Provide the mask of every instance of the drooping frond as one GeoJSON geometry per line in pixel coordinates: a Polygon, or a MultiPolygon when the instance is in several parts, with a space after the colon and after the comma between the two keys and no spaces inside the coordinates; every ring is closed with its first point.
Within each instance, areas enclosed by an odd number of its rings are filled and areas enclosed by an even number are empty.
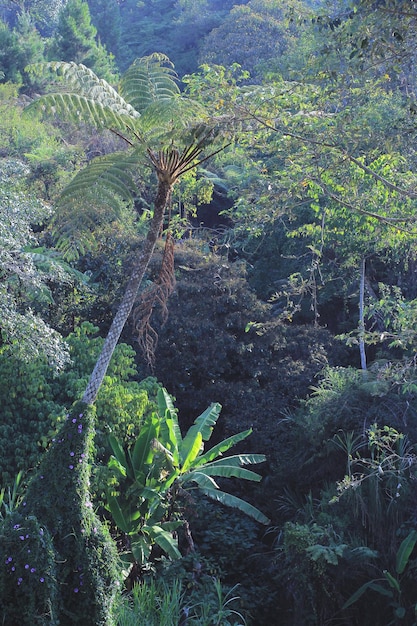
{"type": "Polygon", "coordinates": [[[180,94],[180,92],[177,81],[177,76],[170,61],[167,56],[159,53],[153,53],[155,54],[135,60],[123,76],[120,82],[119,89],[121,95],[125,101],[130,103],[134,109],[141,114],[151,105],[162,100],[169,100],[180,94]]]}
{"type": "Polygon", "coordinates": [[[106,81],[98,77],[93,71],[82,64],[77,64],[73,62],[50,62],[31,66],[33,71],[42,73],[49,72],[55,73],[60,80],[60,91],[75,93],[87,99],[98,103],[103,107],[110,109],[117,115],[127,116],[133,118],[139,117],[140,113],[128,102],[106,81]]]}
{"type": "Polygon", "coordinates": [[[152,317],[155,309],[158,305],[160,309],[160,316],[162,325],[166,322],[168,315],[167,302],[175,286],[174,261],[174,242],[172,237],[169,232],[166,238],[164,252],[160,270],[157,280],[148,288],[142,292],[140,302],[133,312],[134,327],[137,334],[137,341],[149,366],[153,367],[158,339],[158,335],[152,324],[152,317]]]}
{"type": "Polygon", "coordinates": [[[64,205],[76,196],[80,196],[84,197],[90,190],[95,194],[96,188],[110,191],[114,194],[118,195],[122,200],[128,202],[133,198],[136,188],[136,183],[133,177],[132,172],[138,165],[143,160],[144,152],[139,149],[128,152],[115,152],[95,159],[88,164],[84,169],[79,172],[67,186],[62,193],[59,202],[60,206],[64,205]]]}
{"type": "Polygon", "coordinates": [[[98,158],[93,161],[85,168],[79,172],[64,190],[58,202],[57,211],[53,232],[57,240],[57,246],[67,259],[74,258],[89,249],[93,240],[93,233],[98,224],[120,218],[124,207],[133,202],[137,186],[132,173],[143,156],[143,152],[136,150],[129,153],[115,153],[98,158]]]}

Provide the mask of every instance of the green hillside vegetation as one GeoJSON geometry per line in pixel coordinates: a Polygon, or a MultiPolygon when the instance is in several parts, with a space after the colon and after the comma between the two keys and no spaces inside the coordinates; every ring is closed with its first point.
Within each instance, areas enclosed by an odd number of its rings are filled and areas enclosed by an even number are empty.
{"type": "Polygon", "coordinates": [[[18,0],[0,6],[0,590],[0,622],[12,626],[109,626],[152,625],[413,626],[416,622],[417,516],[417,296],[416,11],[412,0],[317,2],[182,0],[69,1],[18,0]]]}

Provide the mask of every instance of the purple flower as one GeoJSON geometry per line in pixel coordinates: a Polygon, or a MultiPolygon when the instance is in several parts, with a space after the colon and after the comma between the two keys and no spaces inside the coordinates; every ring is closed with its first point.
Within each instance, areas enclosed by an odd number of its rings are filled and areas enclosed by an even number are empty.
{"type": "Polygon", "coordinates": [[[83,417],[83,413],[79,414],[79,417],[82,418],[83,417]]]}
{"type": "Polygon", "coordinates": [[[74,417],[72,420],[72,423],[76,423],[77,421],[76,417],[75,419],[74,417]]]}
{"type": "Polygon", "coordinates": [[[78,588],[74,588],[74,593],[78,593],[79,591],[79,589],[78,588]]]}
{"type": "Polygon", "coordinates": [[[44,579],[45,580],[42,576],[39,580],[41,583],[44,583],[44,579]]]}
{"type": "Polygon", "coordinates": [[[13,526],[13,529],[19,529],[20,528],[20,524],[17,524],[13,526]]]}
{"type": "Polygon", "coordinates": [[[25,564],[25,569],[29,569],[29,564],[25,564]]]}
{"type": "Polygon", "coordinates": [[[17,582],[18,585],[20,585],[23,581],[22,577],[21,579],[20,577],[17,582]]]}
{"type": "Polygon", "coordinates": [[[30,573],[32,573],[36,572],[36,568],[32,567],[30,571],[32,572],[30,573]]]}
{"type": "Polygon", "coordinates": [[[19,537],[22,541],[25,540],[25,536],[24,535],[20,535],[19,537]]]}
{"type": "Polygon", "coordinates": [[[74,469],[74,466],[71,464],[68,466],[70,470],[74,469]]]}
{"type": "Polygon", "coordinates": [[[8,557],[6,561],[6,564],[10,563],[13,559],[12,557],[8,557]]]}

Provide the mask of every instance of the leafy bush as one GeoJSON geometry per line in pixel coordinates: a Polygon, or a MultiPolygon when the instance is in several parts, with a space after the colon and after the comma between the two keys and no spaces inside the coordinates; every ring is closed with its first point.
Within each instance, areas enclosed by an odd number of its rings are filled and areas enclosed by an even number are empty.
{"type": "MultiPolygon", "coordinates": [[[[0,484],[7,485],[20,470],[29,470],[38,464],[42,451],[46,449],[63,420],[68,407],[81,396],[103,341],[92,336],[96,329],[91,324],[85,323],[67,338],[71,359],[69,366],[59,375],[54,376],[49,366],[41,359],[25,362],[18,360],[7,348],[0,351],[0,396],[2,400],[0,411],[0,440],[2,451],[0,462],[0,484]]],[[[102,457],[106,456],[107,436],[110,432],[128,442],[137,437],[142,419],[155,405],[154,400],[158,386],[154,379],[148,379],[142,383],[132,380],[136,375],[133,349],[121,343],[117,348],[97,401],[98,427],[95,440],[98,452],[102,457]]]]}

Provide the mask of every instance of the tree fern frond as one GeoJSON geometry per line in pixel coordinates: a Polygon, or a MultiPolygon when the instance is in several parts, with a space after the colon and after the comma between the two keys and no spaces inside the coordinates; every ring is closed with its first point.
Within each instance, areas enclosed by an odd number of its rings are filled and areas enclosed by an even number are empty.
{"type": "Polygon", "coordinates": [[[177,76],[169,59],[164,55],[156,52],[155,54],[137,59],[130,67],[123,76],[120,82],[119,88],[121,96],[135,108],[141,114],[153,103],[162,100],[170,99],[176,96],[180,93],[177,80],[177,76]]]}
{"type": "Polygon", "coordinates": [[[141,121],[141,128],[146,137],[149,144],[159,140],[162,135],[166,145],[173,139],[178,142],[178,130],[182,134],[184,130],[188,129],[198,121],[202,123],[207,119],[204,109],[199,103],[185,98],[180,95],[173,96],[169,99],[165,98],[160,100],[149,103],[146,109],[142,111],[141,121]]]}
{"type": "Polygon", "coordinates": [[[57,204],[57,210],[53,225],[53,233],[58,242],[58,247],[67,259],[77,258],[81,254],[94,247],[94,233],[100,224],[120,218],[128,205],[132,204],[137,188],[133,173],[143,156],[143,151],[139,149],[126,153],[114,153],[96,159],[78,173],[61,194],[57,204]]]}
{"type": "Polygon", "coordinates": [[[50,62],[29,66],[29,70],[33,72],[43,74],[53,72],[60,78],[66,91],[70,92],[72,91],[107,108],[112,109],[114,113],[135,118],[139,117],[140,113],[130,104],[108,83],[104,80],[99,78],[93,71],[82,64],[77,64],[73,62],[50,62]]]}
{"type": "Polygon", "coordinates": [[[98,195],[98,187],[101,190],[109,190],[123,200],[127,202],[131,201],[135,194],[137,185],[133,177],[132,172],[137,167],[139,162],[143,161],[144,155],[143,151],[138,149],[131,152],[119,152],[96,158],[87,165],[87,167],[80,171],[62,192],[59,204],[63,204],[75,197],[79,197],[90,191],[98,195]]]}
{"type": "Polygon", "coordinates": [[[106,128],[112,130],[119,131],[122,136],[128,130],[135,129],[135,120],[129,115],[121,110],[117,111],[112,108],[99,102],[74,93],[56,93],[42,96],[29,105],[26,109],[27,112],[38,111],[44,114],[53,114],[70,120],[77,124],[82,123],[93,125],[97,128],[102,129],[106,128]]]}

